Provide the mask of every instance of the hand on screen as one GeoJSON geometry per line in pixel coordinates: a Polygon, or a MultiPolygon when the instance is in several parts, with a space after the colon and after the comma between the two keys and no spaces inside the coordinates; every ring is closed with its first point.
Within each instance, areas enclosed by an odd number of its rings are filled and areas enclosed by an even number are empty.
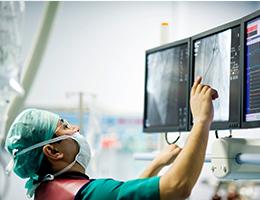
{"type": "Polygon", "coordinates": [[[202,77],[198,77],[195,81],[191,89],[190,100],[191,111],[193,116],[194,122],[194,123],[198,122],[203,123],[207,125],[210,125],[213,119],[214,113],[212,101],[219,97],[217,91],[212,88],[208,85],[205,85],[201,84],[202,77]]]}

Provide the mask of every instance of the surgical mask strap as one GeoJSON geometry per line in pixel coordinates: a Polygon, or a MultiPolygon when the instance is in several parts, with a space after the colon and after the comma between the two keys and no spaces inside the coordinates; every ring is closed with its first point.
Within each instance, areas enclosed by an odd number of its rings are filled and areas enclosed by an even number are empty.
{"type": "MultiPolygon", "coordinates": [[[[15,153],[13,153],[14,157],[28,152],[34,149],[38,148],[47,144],[58,142],[58,141],[63,140],[68,138],[72,138],[71,137],[70,135],[63,135],[55,138],[53,138],[49,140],[38,143],[31,146],[20,151],[21,152],[15,153]]],[[[14,149],[13,152],[15,151],[17,152],[17,149],[14,149]]]]}
{"type": "Polygon", "coordinates": [[[69,169],[73,167],[73,166],[76,162],[76,160],[74,161],[67,166],[65,168],[58,172],[54,174],[49,174],[45,175],[43,179],[41,180],[43,181],[47,181],[54,180],[54,178],[64,173],[69,170],[69,169]]]}
{"type": "MultiPolygon", "coordinates": [[[[42,181],[53,180],[55,177],[60,175],[64,173],[73,167],[78,160],[79,153],[78,153],[75,158],[73,162],[72,162],[67,166],[61,170],[53,174],[49,174],[45,175],[43,179],[42,180],[42,181]]],[[[75,140],[78,144],[80,148],[80,144],[78,140],[76,139],[74,138],[76,137],[71,136],[71,138],[75,140]]],[[[84,165],[83,165],[80,163],[78,164],[82,165],[85,169],[84,165]]],[[[78,133],[74,133],[75,136],[78,133]]],[[[81,151],[80,149],[79,152],[81,151]]]]}
{"type": "Polygon", "coordinates": [[[71,137],[70,135],[63,135],[46,141],[41,142],[24,149],[19,152],[18,153],[18,149],[14,149],[12,152],[13,155],[11,159],[5,169],[6,174],[9,176],[14,167],[14,158],[19,155],[21,155],[30,151],[39,147],[43,146],[47,144],[58,142],[58,141],[63,140],[68,138],[72,138],[71,137]]]}

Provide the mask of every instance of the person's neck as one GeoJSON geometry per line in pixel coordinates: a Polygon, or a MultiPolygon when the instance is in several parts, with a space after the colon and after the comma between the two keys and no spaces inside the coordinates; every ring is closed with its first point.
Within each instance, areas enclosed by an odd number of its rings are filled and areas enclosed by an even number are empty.
{"type": "MultiPolygon", "coordinates": [[[[54,173],[58,172],[62,170],[70,164],[63,162],[58,162],[60,163],[55,163],[55,165],[52,165],[52,170],[53,168],[54,173]]],[[[80,164],[76,163],[71,167],[71,168],[66,171],[67,172],[79,172],[85,174],[85,170],[80,164]]]]}
{"type": "Polygon", "coordinates": [[[75,166],[74,164],[72,168],[67,171],[69,172],[79,172],[85,174],[85,170],[80,164],[76,163],[75,166]]]}

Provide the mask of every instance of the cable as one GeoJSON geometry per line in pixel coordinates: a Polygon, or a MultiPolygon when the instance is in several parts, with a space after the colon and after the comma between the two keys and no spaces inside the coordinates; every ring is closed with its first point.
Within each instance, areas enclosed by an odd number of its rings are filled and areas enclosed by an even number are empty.
{"type": "Polygon", "coordinates": [[[232,130],[230,128],[229,132],[231,134],[227,137],[232,138],[232,130]]]}
{"type": "Polygon", "coordinates": [[[175,144],[179,139],[181,135],[181,132],[179,132],[179,136],[172,142],[169,142],[168,139],[168,132],[165,132],[165,139],[167,143],[167,144],[172,145],[170,144],[175,144]]]}
{"type": "MultiPolygon", "coordinates": [[[[232,129],[230,129],[229,132],[229,134],[228,138],[232,138],[232,129]]],[[[215,135],[217,139],[219,139],[218,130],[215,130],[215,135]]]]}
{"type": "Polygon", "coordinates": [[[218,130],[215,130],[215,135],[217,139],[219,139],[218,132],[218,130]]]}

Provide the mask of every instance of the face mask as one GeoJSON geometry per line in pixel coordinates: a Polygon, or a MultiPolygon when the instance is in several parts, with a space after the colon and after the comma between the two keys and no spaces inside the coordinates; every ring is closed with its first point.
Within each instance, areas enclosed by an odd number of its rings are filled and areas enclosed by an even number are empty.
{"type": "MultiPolygon", "coordinates": [[[[74,166],[77,161],[86,171],[86,169],[89,163],[91,157],[91,153],[89,145],[85,138],[77,132],[72,135],[64,135],[36,144],[30,147],[24,149],[19,152],[17,152],[17,150],[13,152],[14,157],[28,152],[39,147],[56,142],[70,138],[76,141],[79,147],[79,151],[77,155],[75,156],[75,160],[63,169],[56,173],[52,175],[53,174],[48,174],[44,177],[42,181],[49,180],[53,180],[54,178],[55,177],[67,171],[74,166]]],[[[12,171],[9,169],[7,169],[7,171],[12,171]]],[[[13,168],[9,166],[8,168],[13,168]]]]}
{"type": "Polygon", "coordinates": [[[91,153],[89,145],[85,138],[78,132],[72,135],[72,139],[73,139],[78,143],[79,147],[79,151],[75,158],[76,163],[77,162],[86,170],[87,167],[89,163],[91,157],[91,153]]]}

